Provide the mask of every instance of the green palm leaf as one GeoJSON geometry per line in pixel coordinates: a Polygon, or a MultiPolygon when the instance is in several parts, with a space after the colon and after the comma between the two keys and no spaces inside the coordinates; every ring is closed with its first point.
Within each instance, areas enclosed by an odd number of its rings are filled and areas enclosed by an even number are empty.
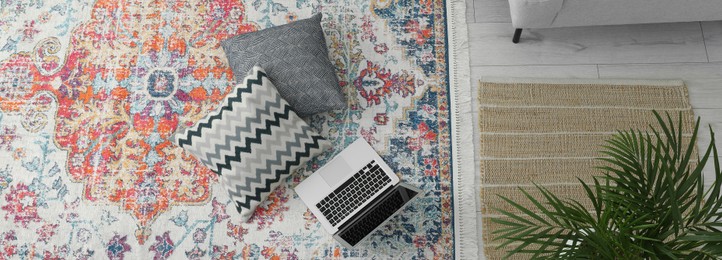
{"type": "Polygon", "coordinates": [[[695,147],[700,123],[698,118],[691,137],[684,137],[681,112],[676,123],[668,113],[664,117],[654,111],[658,125],[647,132],[636,130],[620,131],[607,141],[601,152],[609,158],[599,158],[603,165],[598,168],[602,173],[589,184],[579,180],[592,207],[587,209],[577,200],[560,198],[543,186],[535,184],[535,189],[541,194],[541,198],[536,198],[523,188],[518,189],[533,206],[527,209],[519,203],[505,197],[500,197],[513,208],[514,212],[496,209],[502,216],[491,220],[503,227],[493,232],[495,241],[503,241],[498,248],[510,247],[506,258],[522,253],[540,259],[722,259],[722,172],[713,132],[710,144],[698,158],[695,147]],[[702,170],[711,159],[716,177],[709,189],[705,190],[702,170]]]}

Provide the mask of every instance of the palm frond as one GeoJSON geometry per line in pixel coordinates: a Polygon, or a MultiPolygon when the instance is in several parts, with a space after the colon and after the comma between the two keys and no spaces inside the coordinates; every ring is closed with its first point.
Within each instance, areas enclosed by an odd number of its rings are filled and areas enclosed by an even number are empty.
{"type": "Polygon", "coordinates": [[[493,232],[495,241],[502,241],[500,248],[510,246],[507,257],[522,253],[528,254],[535,258],[564,259],[580,258],[595,259],[653,259],[660,258],[713,259],[722,257],[722,172],[713,132],[710,127],[711,143],[699,157],[695,148],[700,122],[698,118],[690,137],[685,136],[681,112],[676,121],[667,113],[663,116],[653,111],[658,124],[645,132],[638,130],[619,131],[606,142],[601,153],[609,157],[599,159],[604,164],[598,168],[602,174],[589,183],[579,180],[591,205],[588,209],[576,199],[561,199],[542,185],[535,184],[535,188],[542,196],[537,199],[524,189],[518,189],[533,206],[528,208],[508,198],[500,196],[514,211],[497,210],[503,217],[491,219],[503,227],[493,232]],[[715,177],[711,188],[705,190],[703,172],[710,159],[714,167],[715,177]]]}

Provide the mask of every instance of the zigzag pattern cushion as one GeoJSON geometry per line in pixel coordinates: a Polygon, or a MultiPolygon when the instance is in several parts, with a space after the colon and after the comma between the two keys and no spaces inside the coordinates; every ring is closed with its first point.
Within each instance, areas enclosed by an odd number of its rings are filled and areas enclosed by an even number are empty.
{"type": "Polygon", "coordinates": [[[261,67],[254,67],[250,73],[225,99],[221,106],[194,125],[176,134],[174,139],[177,144],[197,157],[207,166],[220,175],[230,197],[234,201],[243,221],[247,221],[255,210],[286,177],[308,161],[330,147],[330,143],[313,131],[299,116],[292,111],[290,106],[279,94],[261,67]]]}
{"type": "Polygon", "coordinates": [[[310,18],[296,21],[288,24],[269,28],[258,31],[235,36],[222,42],[222,46],[231,67],[237,78],[244,76],[254,65],[259,65],[264,68],[282,96],[290,103],[295,112],[304,117],[326,111],[345,108],[346,104],[335,73],[335,68],[330,61],[323,31],[320,22],[322,17],[320,13],[310,18]]]}

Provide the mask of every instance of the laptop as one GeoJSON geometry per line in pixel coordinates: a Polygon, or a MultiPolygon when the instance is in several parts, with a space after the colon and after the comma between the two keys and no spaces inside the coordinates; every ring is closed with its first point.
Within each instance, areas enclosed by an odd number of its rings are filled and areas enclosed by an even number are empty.
{"type": "Polygon", "coordinates": [[[359,138],[322,167],[296,186],[294,190],[326,230],[332,234],[336,240],[346,247],[355,247],[377,229],[383,225],[420,193],[420,189],[401,182],[398,177],[367,142],[363,139],[359,138]]]}

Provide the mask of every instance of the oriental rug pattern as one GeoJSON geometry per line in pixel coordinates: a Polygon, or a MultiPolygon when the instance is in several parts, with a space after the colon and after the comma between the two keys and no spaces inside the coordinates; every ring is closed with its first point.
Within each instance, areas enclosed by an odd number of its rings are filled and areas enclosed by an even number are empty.
{"type": "Polygon", "coordinates": [[[13,1],[0,1],[0,161],[0,258],[147,259],[251,258],[290,259],[353,257],[449,258],[454,256],[454,215],[452,197],[451,127],[446,4],[444,0],[294,0],[233,0],[165,1],[137,0],[117,1],[101,0],[13,1]],[[219,178],[188,153],[170,143],[169,137],[180,125],[190,125],[212,110],[231,89],[234,78],[219,43],[230,36],[267,28],[310,16],[317,11],[324,14],[323,24],[331,57],[348,102],[348,108],[310,117],[308,123],[335,144],[335,153],[358,137],[368,140],[405,181],[421,188],[425,194],[392,222],[373,234],[370,245],[353,250],[341,247],[324,230],[291,189],[331,157],[333,153],[312,162],[276,190],[249,223],[241,223],[227,195],[223,193],[219,178]]]}

